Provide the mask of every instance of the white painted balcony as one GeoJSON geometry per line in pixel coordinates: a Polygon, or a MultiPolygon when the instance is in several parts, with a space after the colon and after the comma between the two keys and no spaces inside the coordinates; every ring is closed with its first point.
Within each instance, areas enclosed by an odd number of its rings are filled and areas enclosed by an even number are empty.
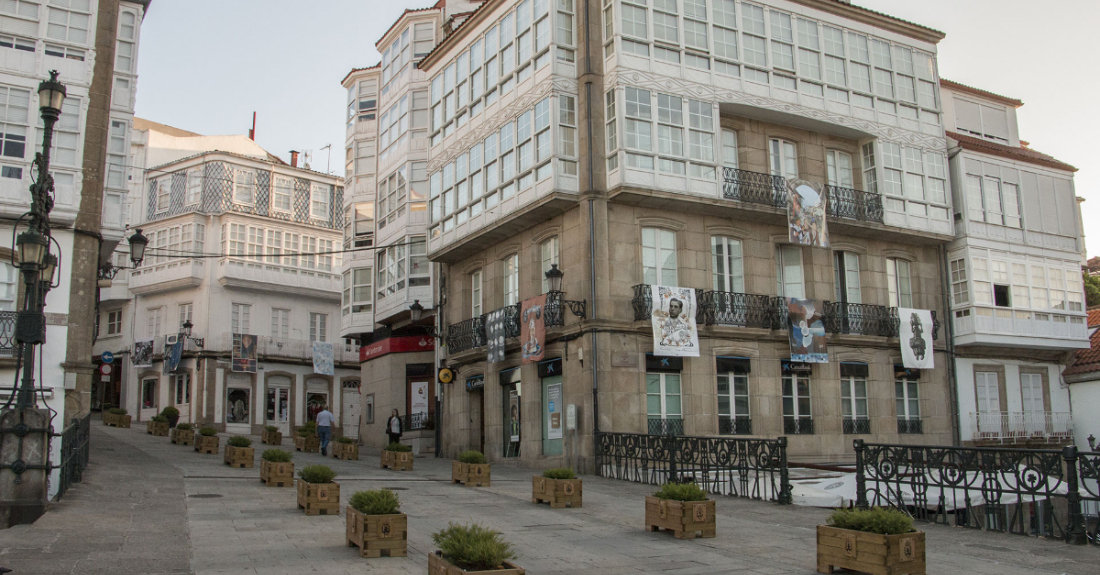
{"type": "MultiPolygon", "coordinates": [[[[272,358],[307,360],[313,360],[313,342],[308,340],[281,338],[266,336],[258,336],[256,346],[257,359],[261,360],[272,358]]],[[[341,342],[334,342],[334,363],[359,363],[359,346],[355,344],[348,344],[341,342]]],[[[211,341],[207,341],[206,349],[217,351],[232,351],[233,333],[223,332],[218,343],[219,347],[213,349],[211,341]]]]}
{"type": "Polygon", "coordinates": [[[129,270],[120,270],[116,277],[111,280],[100,280],[110,282],[110,287],[100,287],[100,302],[123,301],[129,300],[131,297],[129,290],[129,270]]]}
{"type": "Polygon", "coordinates": [[[368,312],[350,313],[341,316],[340,337],[345,338],[355,337],[364,333],[372,333],[375,329],[375,324],[373,311],[368,312]]]}
{"type": "Polygon", "coordinates": [[[147,294],[163,292],[200,286],[205,276],[205,260],[196,259],[194,260],[171,260],[167,262],[151,265],[147,264],[138,269],[130,271],[129,288],[133,294],[147,294]]]}
{"type": "Polygon", "coordinates": [[[222,285],[228,288],[283,294],[299,295],[324,299],[339,301],[341,293],[341,278],[338,273],[314,269],[273,264],[254,259],[230,257],[218,260],[216,264],[216,279],[222,285]]]}
{"type": "Polygon", "coordinates": [[[1015,412],[989,411],[969,414],[972,439],[977,442],[1006,444],[1036,442],[1060,443],[1072,441],[1073,435],[1072,413],[1066,412],[1035,411],[1015,412]]]}
{"type": "Polygon", "coordinates": [[[970,313],[959,318],[958,310],[954,310],[955,345],[987,345],[1038,348],[1085,349],[1089,347],[1089,338],[1084,313],[1064,312],[1037,312],[1004,308],[972,307],[962,311],[970,313]]]}

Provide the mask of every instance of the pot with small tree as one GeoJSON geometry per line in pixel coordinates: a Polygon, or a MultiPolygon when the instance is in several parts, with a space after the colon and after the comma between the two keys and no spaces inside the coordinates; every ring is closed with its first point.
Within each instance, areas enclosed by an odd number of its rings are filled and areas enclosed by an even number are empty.
{"type": "Polygon", "coordinates": [[[294,438],[296,450],[308,453],[319,453],[320,443],[317,433],[317,426],[315,422],[311,421],[305,424],[298,429],[294,438]]]}
{"type": "Polygon", "coordinates": [[[323,465],[310,465],[298,470],[297,495],[297,504],[299,509],[303,509],[307,515],[335,515],[339,513],[339,505],[340,501],[339,484],[333,481],[337,474],[330,467],[323,465]]]}
{"type": "Polygon", "coordinates": [[[270,445],[280,446],[282,441],[282,434],[279,428],[273,425],[265,425],[262,431],[261,440],[263,444],[270,445]]]}
{"type": "Polygon", "coordinates": [[[462,484],[466,486],[490,486],[490,475],[491,469],[484,455],[480,452],[473,450],[469,450],[460,453],[457,459],[452,461],[452,482],[462,484]]]}
{"type": "Polygon", "coordinates": [[[113,407],[107,410],[103,415],[104,424],[108,426],[113,426],[121,428],[131,428],[131,417],[125,408],[113,407]]]}
{"type": "Polygon", "coordinates": [[[386,446],[381,453],[381,467],[396,470],[412,470],[414,466],[414,459],[411,446],[395,442],[386,446]]]}
{"type": "Polygon", "coordinates": [[[171,429],[170,438],[171,443],[179,445],[193,445],[195,441],[193,428],[191,424],[187,423],[182,423],[171,429]]]}
{"type": "Polygon", "coordinates": [[[199,429],[199,436],[195,437],[194,447],[195,451],[206,454],[216,454],[219,449],[219,437],[216,430],[213,427],[205,426],[199,429]]]}
{"type": "Polygon", "coordinates": [[[246,437],[240,436],[232,436],[227,441],[224,453],[224,462],[232,467],[247,468],[252,468],[254,465],[254,448],[251,446],[252,440],[246,437]]]}
{"type": "Polygon", "coordinates": [[[646,496],[645,507],[645,523],[648,531],[657,531],[661,528],[673,531],[677,539],[694,539],[698,531],[704,539],[716,537],[715,500],[707,499],[706,492],[693,483],[668,483],[651,496],[646,496]]]}
{"type": "Polygon", "coordinates": [[[277,487],[292,486],[294,478],[294,465],[292,461],[292,453],[278,448],[264,449],[261,456],[260,477],[261,482],[270,487],[277,487]]]}
{"type": "Polygon", "coordinates": [[[388,488],[379,490],[358,491],[351,496],[346,511],[346,533],[347,545],[359,547],[360,556],[366,558],[376,558],[384,554],[391,557],[407,556],[407,515],[398,511],[400,504],[398,496],[388,488]]]}
{"type": "Polygon", "coordinates": [[[342,460],[359,460],[359,447],[355,439],[348,437],[342,436],[337,438],[332,443],[333,453],[333,457],[342,460]]]}
{"type": "Polygon", "coordinates": [[[525,569],[510,562],[516,556],[510,543],[504,541],[501,533],[475,524],[466,526],[450,523],[448,528],[432,534],[433,541],[439,549],[429,554],[428,571],[429,575],[466,575],[483,574],[504,575],[525,575],[525,569]]]}
{"type": "Polygon", "coordinates": [[[926,571],[925,533],[914,529],[912,517],[902,511],[892,508],[881,508],[857,509],[839,509],[830,516],[828,525],[817,525],[817,572],[829,574],[836,568],[850,569],[854,571],[879,575],[924,575],[926,571]]]}
{"type": "Polygon", "coordinates": [[[578,508],[582,506],[582,480],[576,477],[575,472],[570,468],[547,469],[541,476],[533,476],[532,483],[532,503],[548,502],[552,508],[563,508],[567,505],[573,508],[578,508]]]}
{"type": "Polygon", "coordinates": [[[164,416],[167,420],[170,428],[175,428],[177,425],[180,418],[180,413],[179,409],[173,406],[168,406],[161,410],[160,415],[164,416]]]}
{"type": "Polygon", "coordinates": [[[154,415],[147,423],[147,433],[156,436],[169,436],[169,423],[167,418],[162,415],[154,415]]]}

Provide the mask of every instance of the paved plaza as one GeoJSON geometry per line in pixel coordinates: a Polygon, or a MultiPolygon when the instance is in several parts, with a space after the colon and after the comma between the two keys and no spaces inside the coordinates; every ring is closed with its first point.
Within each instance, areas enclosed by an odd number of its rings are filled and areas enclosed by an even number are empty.
{"type": "MultiPolygon", "coordinates": [[[[341,461],[314,454],[295,453],[296,466],[323,462],[337,470],[344,505],[356,490],[385,487],[397,490],[409,519],[408,558],[360,559],[356,549],[344,546],[344,516],[307,516],[296,508],[294,488],[266,488],[258,479],[259,469],[232,469],[223,464],[221,455],[201,455],[189,447],[172,445],[167,438],[146,435],[143,428],[121,429],[103,427],[97,419],[92,426],[91,465],[79,483],[36,524],[0,531],[0,565],[14,570],[14,574],[266,574],[426,573],[431,534],[451,521],[480,523],[502,531],[520,555],[517,561],[531,574],[693,574],[730,573],[810,575],[815,572],[815,526],[825,521],[829,510],[717,497],[718,537],[681,542],[667,532],[649,533],[643,530],[643,496],[655,490],[650,486],[584,475],[584,503],[581,509],[555,509],[531,503],[531,470],[494,463],[491,488],[468,488],[450,483],[450,461],[419,457],[412,473],[379,469],[377,451],[364,449],[360,461],[341,461]]],[[[1100,574],[1100,548],[1070,546],[1062,542],[919,523],[927,533],[928,574],[1100,574]]],[[[255,439],[257,458],[264,447],[255,439]]],[[[289,437],[282,448],[294,450],[289,437]]]]}

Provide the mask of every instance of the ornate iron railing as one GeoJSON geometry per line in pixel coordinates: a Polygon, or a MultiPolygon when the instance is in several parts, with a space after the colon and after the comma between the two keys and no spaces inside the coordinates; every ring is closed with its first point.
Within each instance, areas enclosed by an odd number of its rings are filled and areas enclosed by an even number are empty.
{"type": "MultiPolygon", "coordinates": [[[[899,337],[900,321],[897,308],[875,305],[825,301],[824,306],[823,320],[827,331],[836,334],[845,334],[890,337],[899,337]]],[[[936,311],[932,310],[933,325],[931,329],[931,336],[933,340],[937,340],[940,325],[936,311]]]]}
{"type": "Polygon", "coordinates": [[[562,292],[548,292],[543,316],[546,327],[565,326],[565,316],[563,312],[564,305],[562,301],[562,292]]]}
{"type": "Polygon", "coordinates": [[[1072,413],[1043,411],[1013,412],[992,411],[986,412],[970,413],[971,435],[975,441],[1007,443],[1042,442],[1059,443],[1072,441],[1074,433],[1072,413]]]}
{"type": "Polygon", "coordinates": [[[15,357],[18,346],[14,337],[17,312],[13,311],[0,311],[0,357],[15,357]]]}
{"type": "Polygon", "coordinates": [[[665,419],[657,418],[648,418],[648,433],[651,435],[684,435],[684,430],[683,419],[680,417],[670,417],[665,419]]]}
{"type": "Polygon", "coordinates": [[[768,205],[779,208],[786,208],[786,181],[783,177],[727,167],[723,169],[723,198],[728,199],[759,204],[768,205]]]}
{"type": "Polygon", "coordinates": [[[839,186],[826,185],[827,201],[826,208],[828,216],[882,223],[884,215],[883,203],[881,195],[873,192],[867,192],[839,186]]]}
{"type": "Polygon", "coordinates": [[[1073,543],[1085,543],[1086,534],[1081,502],[1080,477],[1097,477],[1095,465],[1100,461],[1100,456],[1081,456],[1073,445],[1060,450],[1047,450],[868,444],[858,439],[854,441],[857,469],[856,484],[857,506],[891,506],[906,510],[920,520],[963,527],[1018,534],[1061,538],[1073,543]]]}
{"type": "Polygon", "coordinates": [[[1086,535],[1089,541],[1094,544],[1100,544],[1100,452],[1096,451],[1080,452],[1078,459],[1079,469],[1078,478],[1083,489],[1080,495],[1082,503],[1086,535]]]}
{"type": "Polygon", "coordinates": [[[748,435],[752,433],[752,424],[750,416],[737,416],[733,417],[719,415],[719,434],[726,435],[748,435]]]}
{"type": "Polygon", "coordinates": [[[660,486],[668,481],[693,481],[705,490],[712,493],[791,504],[791,488],[787,469],[786,438],[761,439],[651,435],[603,432],[596,435],[596,462],[600,476],[660,486]]]}
{"type": "Polygon", "coordinates": [[[871,434],[869,418],[851,418],[845,417],[843,420],[843,433],[848,434],[871,434]]]}
{"type": "MultiPolygon", "coordinates": [[[[633,285],[634,295],[631,302],[634,313],[634,321],[649,321],[652,313],[652,286],[647,284],[633,285]]],[[[697,306],[696,313],[696,323],[702,325],[705,321],[707,306],[705,303],[705,294],[703,289],[695,289],[697,306]]]]}
{"type": "Polygon", "coordinates": [[[809,417],[788,417],[784,416],[784,433],[793,435],[806,434],[814,434],[813,418],[809,417]]]}
{"type": "Polygon", "coordinates": [[[897,432],[900,434],[922,434],[923,430],[922,421],[919,419],[906,419],[898,417],[897,422],[897,432]]]}
{"type": "Polygon", "coordinates": [[[485,332],[484,315],[448,325],[446,339],[447,345],[450,353],[456,353],[486,345],[487,341],[485,332]]]}
{"type": "Polygon", "coordinates": [[[779,329],[783,305],[782,298],[764,295],[728,292],[708,291],[703,294],[702,305],[704,312],[704,324],[709,325],[719,325],[779,329]]]}
{"type": "Polygon", "coordinates": [[[82,473],[87,467],[89,463],[90,439],[90,413],[81,418],[74,418],[69,426],[64,429],[60,435],[61,439],[61,454],[60,475],[57,498],[61,498],[71,485],[82,481],[82,473]]]}
{"type": "Polygon", "coordinates": [[[517,303],[505,307],[505,338],[518,338],[521,334],[520,317],[521,307],[521,303],[517,303]]]}

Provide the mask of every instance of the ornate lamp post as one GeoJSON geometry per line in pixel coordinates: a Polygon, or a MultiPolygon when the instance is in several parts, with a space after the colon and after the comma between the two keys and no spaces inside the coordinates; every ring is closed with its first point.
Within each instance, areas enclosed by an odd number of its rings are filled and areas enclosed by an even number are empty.
{"type": "Polygon", "coordinates": [[[564,272],[559,269],[557,264],[552,264],[551,269],[546,271],[544,274],[548,284],[548,301],[556,301],[566,304],[574,315],[584,319],[587,315],[587,309],[586,300],[577,301],[564,299],[564,292],[561,290],[564,276],[564,272]]]}

